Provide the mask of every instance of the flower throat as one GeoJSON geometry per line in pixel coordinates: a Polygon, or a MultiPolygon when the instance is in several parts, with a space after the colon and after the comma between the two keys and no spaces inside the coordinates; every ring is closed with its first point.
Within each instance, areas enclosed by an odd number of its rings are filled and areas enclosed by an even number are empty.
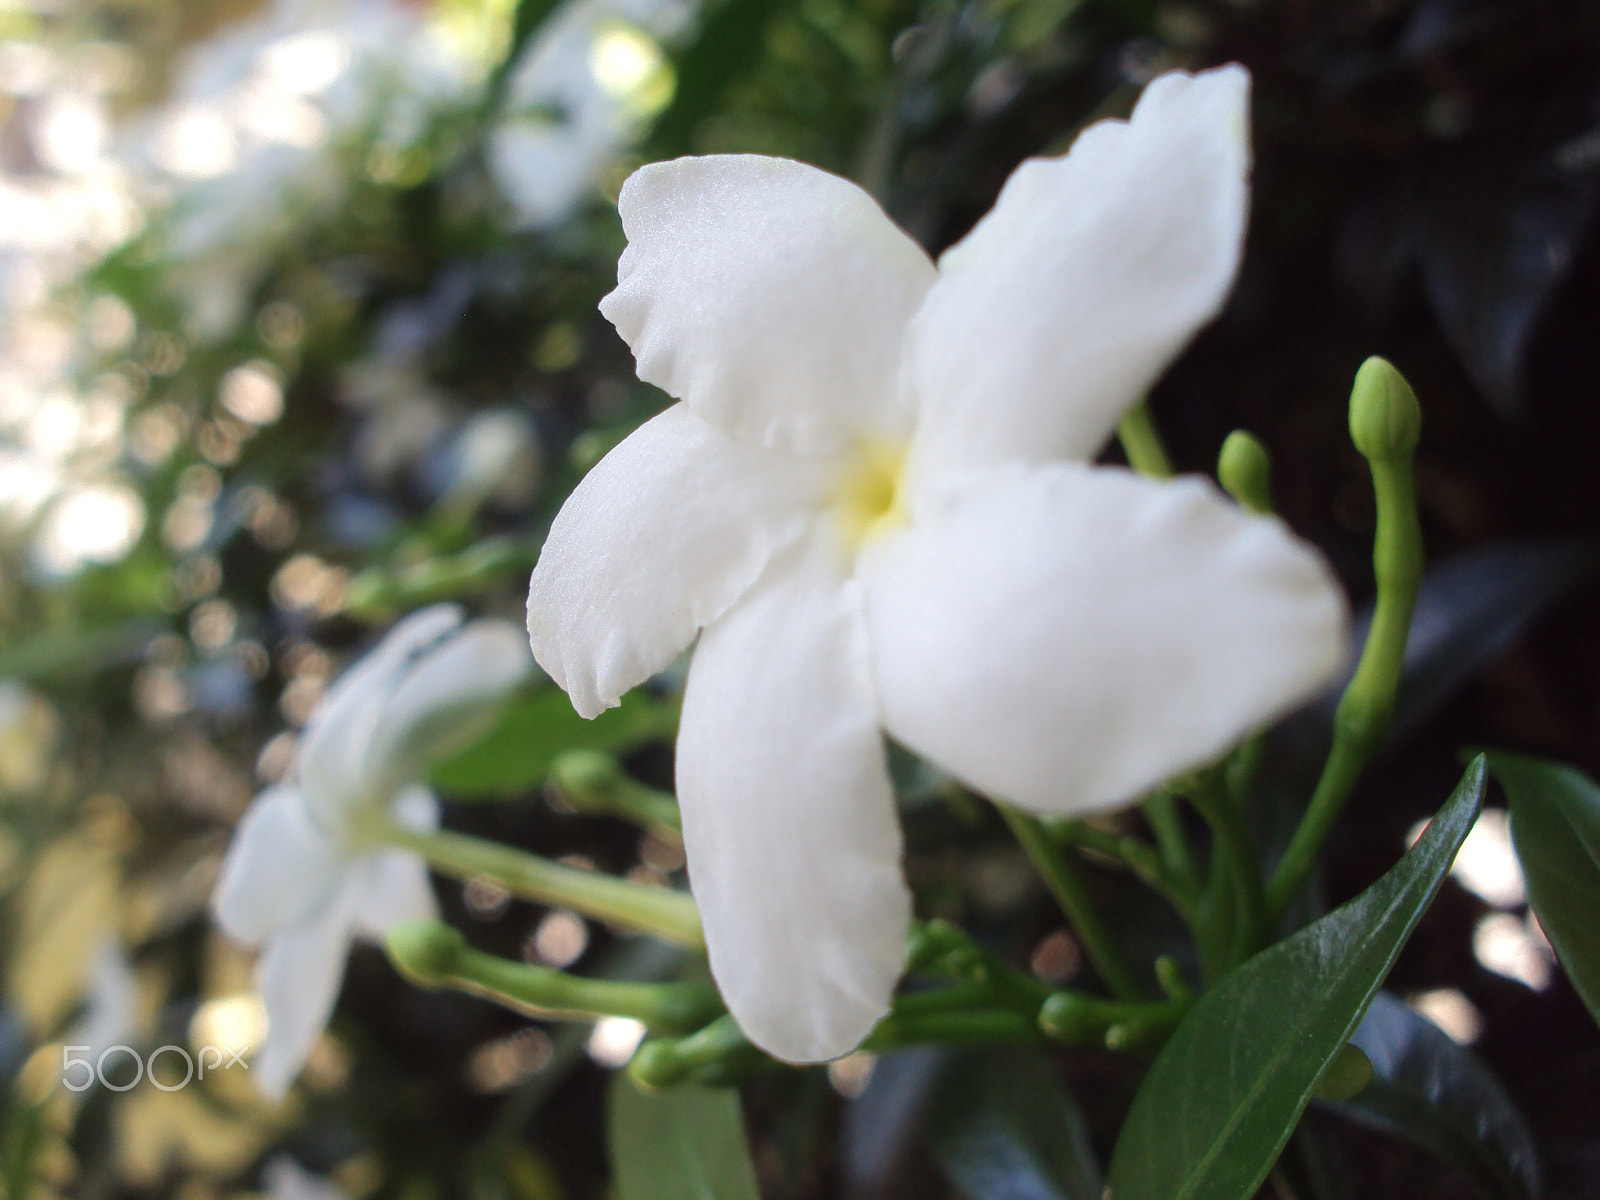
{"type": "Polygon", "coordinates": [[[864,439],[837,484],[829,506],[846,549],[852,559],[870,539],[907,524],[907,519],[901,487],[906,457],[905,446],[864,439]]]}

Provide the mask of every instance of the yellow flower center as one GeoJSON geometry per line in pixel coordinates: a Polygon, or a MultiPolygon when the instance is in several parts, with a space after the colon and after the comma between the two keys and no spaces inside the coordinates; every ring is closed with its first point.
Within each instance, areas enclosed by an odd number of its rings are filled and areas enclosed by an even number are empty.
{"type": "Polygon", "coordinates": [[[837,484],[829,506],[847,553],[852,559],[870,539],[905,525],[908,519],[900,490],[907,451],[903,446],[864,440],[837,484]]]}

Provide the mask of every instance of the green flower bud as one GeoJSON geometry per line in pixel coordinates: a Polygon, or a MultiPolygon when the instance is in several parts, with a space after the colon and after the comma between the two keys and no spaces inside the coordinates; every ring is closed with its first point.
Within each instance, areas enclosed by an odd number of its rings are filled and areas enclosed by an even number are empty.
{"type": "Polygon", "coordinates": [[[613,756],[598,751],[575,749],[561,752],[552,762],[548,781],[573,810],[590,815],[614,815],[643,825],[673,830],[680,829],[680,818],[674,798],[629,777],[613,756]]]}
{"type": "Polygon", "coordinates": [[[1354,1045],[1346,1044],[1339,1051],[1324,1070],[1316,1086],[1316,1095],[1324,1100],[1341,1101],[1352,1099],[1363,1091],[1373,1077],[1373,1067],[1366,1054],[1354,1045]]]}
{"type": "Polygon", "coordinates": [[[615,796],[623,783],[624,774],[613,756],[593,750],[575,749],[559,753],[551,763],[549,779],[573,809],[586,813],[609,813],[613,808],[615,796]]]}
{"type": "Polygon", "coordinates": [[[1264,446],[1252,435],[1242,430],[1235,430],[1226,439],[1219,455],[1218,476],[1222,486],[1238,503],[1253,513],[1266,514],[1272,512],[1270,488],[1270,459],[1264,446]]]}
{"type": "Polygon", "coordinates": [[[1349,420],[1352,440],[1363,456],[1373,461],[1387,461],[1409,457],[1417,445],[1421,424],[1420,408],[1411,388],[1397,370],[1384,359],[1375,356],[1366,360],[1357,373],[1351,395],[1349,420]]]}
{"type": "Polygon", "coordinates": [[[422,919],[401,922],[390,928],[385,937],[385,945],[389,958],[399,972],[413,983],[423,987],[439,987],[451,978],[466,947],[465,939],[459,931],[438,921],[422,919]]]}

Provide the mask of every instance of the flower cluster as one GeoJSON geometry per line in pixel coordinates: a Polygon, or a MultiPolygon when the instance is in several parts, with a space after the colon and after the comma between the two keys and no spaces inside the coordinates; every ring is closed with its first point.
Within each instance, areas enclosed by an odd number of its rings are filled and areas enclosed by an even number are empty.
{"type": "Polygon", "coordinates": [[[995,799],[1042,814],[1084,813],[1127,803],[1175,773],[1209,760],[1326,684],[1345,655],[1346,604],[1324,562],[1273,518],[1247,515],[1199,478],[1164,483],[1085,464],[1192,335],[1219,310],[1236,272],[1247,209],[1249,75],[1232,67],[1154,80],[1130,119],[1090,126],[1066,157],[1023,163],[976,229],[934,263],[855,185],[795,161],[742,155],[684,159],[642,167],[625,185],[619,203],[629,243],[602,309],[634,351],[640,376],[682,401],[637,430],[588,475],[556,519],[531,582],[527,618],[535,656],[586,716],[601,712],[700,638],[689,673],[677,750],[677,782],[691,883],[702,912],[713,974],[748,1037],[782,1059],[813,1062],[850,1051],[885,1013],[900,973],[910,912],[883,733],[995,799]]]}

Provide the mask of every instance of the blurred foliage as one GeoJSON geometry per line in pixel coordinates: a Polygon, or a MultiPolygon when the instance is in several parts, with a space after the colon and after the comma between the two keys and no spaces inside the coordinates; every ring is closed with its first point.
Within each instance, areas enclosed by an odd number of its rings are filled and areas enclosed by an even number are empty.
{"type": "MultiPolygon", "coordinates": [[[[1181,468],[1209,470],[1228,431],[1248,427],[1274,454],[1277,511],[1327,551],[1358,598],[1369,593],[1370,490],[1341,430],[1350,375],[1368,353],[1389,355],[1413,381],[1426,413],[1417,477],[1431,559],[1475,551],[1440,567],[1423,595],[1432,641],[1412,647],[1417,714],[1337,830],[1324,882],[1330,907],[1377,880],[1456,772],[1462,742],[1502,745],[1600,770],[1600,649],[1590,564],[1600,517],[1600,233],[1600,9],[1573,0],[722,0],[669,22],[658,5],[588,0],[595,23],[556,59],[581,73],[616,22],[662,58],[673,89],[556,147],[586,158],[560,217],[520,212],[493,145],[518,105],[580,132],[581,95],[516,90],[565,12],[541,1],[283,4],[86,1],[0,6],[0,958],[6,983],[0,1022],[0,1173],[8,1195],[211,1197],[247,1193],[536,1200],[605,1194],[605,1068],[584,1050],[588,1030],[528,1021],[470,998],[405,989],[374,950],[353,955],[336,1021],[287,1107],[273,1111],[227,1070],[183,1090],[63,1091],[59,1048],[104,1016],[109,1040],[148,1050],[249,1033],[248,960],[211,930],[204,909],[231,828],[256,788],[279,777],[326,683],[398,612],[443,597],[518,620],[528,568],[560,500],[608,447],[663,404],[597,311],[624,241],[610,199],[633,163],[684,152],[751,151],[793,156],[855,178],[934,253],[963,235],[1022,157],[1062,151],[1087,121],[1128,111],[1140,85],[1162,69],[1239,60],[1253,71],[1256,174],[1248,257],[1230,306],[1159,385],[1151,404],[1181,468]],[[245,82],[264,47],[300,28],[348,28],[343,84],[310,96],[321,139],[253,144],[237,125],[231,166],[197,178],[150,166],[174,120],[245,82]]],[[[1106,1160],[1139,1071],[1099,1054],[1039,1052],[1008,1081],[881,1062],[869,1085],[848,1070],[763,1073],[744,1089],[760,1193],[769,1197],[1077,1194],[1099,1168],[1038,1142],[1025,1113],[963,1109],[962,1091],[1025,1088],[1082,1117],[1082,1144],[1106,1160]]],[[[1553,1197],[1600,1189],[1597,1032],[1564,977],[1542,990],[1486,970],[1471,945],[1488,904],[1448,882],[1389,985],[1411,996],[1452,988],[1481,1020],[1477,1050],[1526,1117],[1553,1197]]],[[[653,692],[586,727],[549,686],[516,702],[496,734],[435,774],[452,826],[613,870],[674,877],[682,848],[614,818],[560,813],[539,797],[551,757],[576,745],[617,754],[641,781],[669,787],[672,701],[653,692]]],[[[906,769],[908,870],[924,913],[960,919],[999,953],[1056,981],[1076,970],[1077,952],[997,821],[906,769]]],[[[1295,1196],[1464,1196],[1472,1180],[1399,1143],[1314,1114],[1283,1163],[1295,1196]]],[[[481,887],[439,885],[447,915],[485,949],[535,959],[542,912],[481,887]]],[[[1150,961],[1177,944],[1172,919],[1109,868],[1091,879],[1127,943],[1150,961]]],[[[593,926],[578,951],[582,970],[645,979],[672,969],[641,944],[593,926]]],[[[1294,775],[1297,731],[1316,743],[1315,712],[1271,745],[1263,779],[1294,775]]]]}

